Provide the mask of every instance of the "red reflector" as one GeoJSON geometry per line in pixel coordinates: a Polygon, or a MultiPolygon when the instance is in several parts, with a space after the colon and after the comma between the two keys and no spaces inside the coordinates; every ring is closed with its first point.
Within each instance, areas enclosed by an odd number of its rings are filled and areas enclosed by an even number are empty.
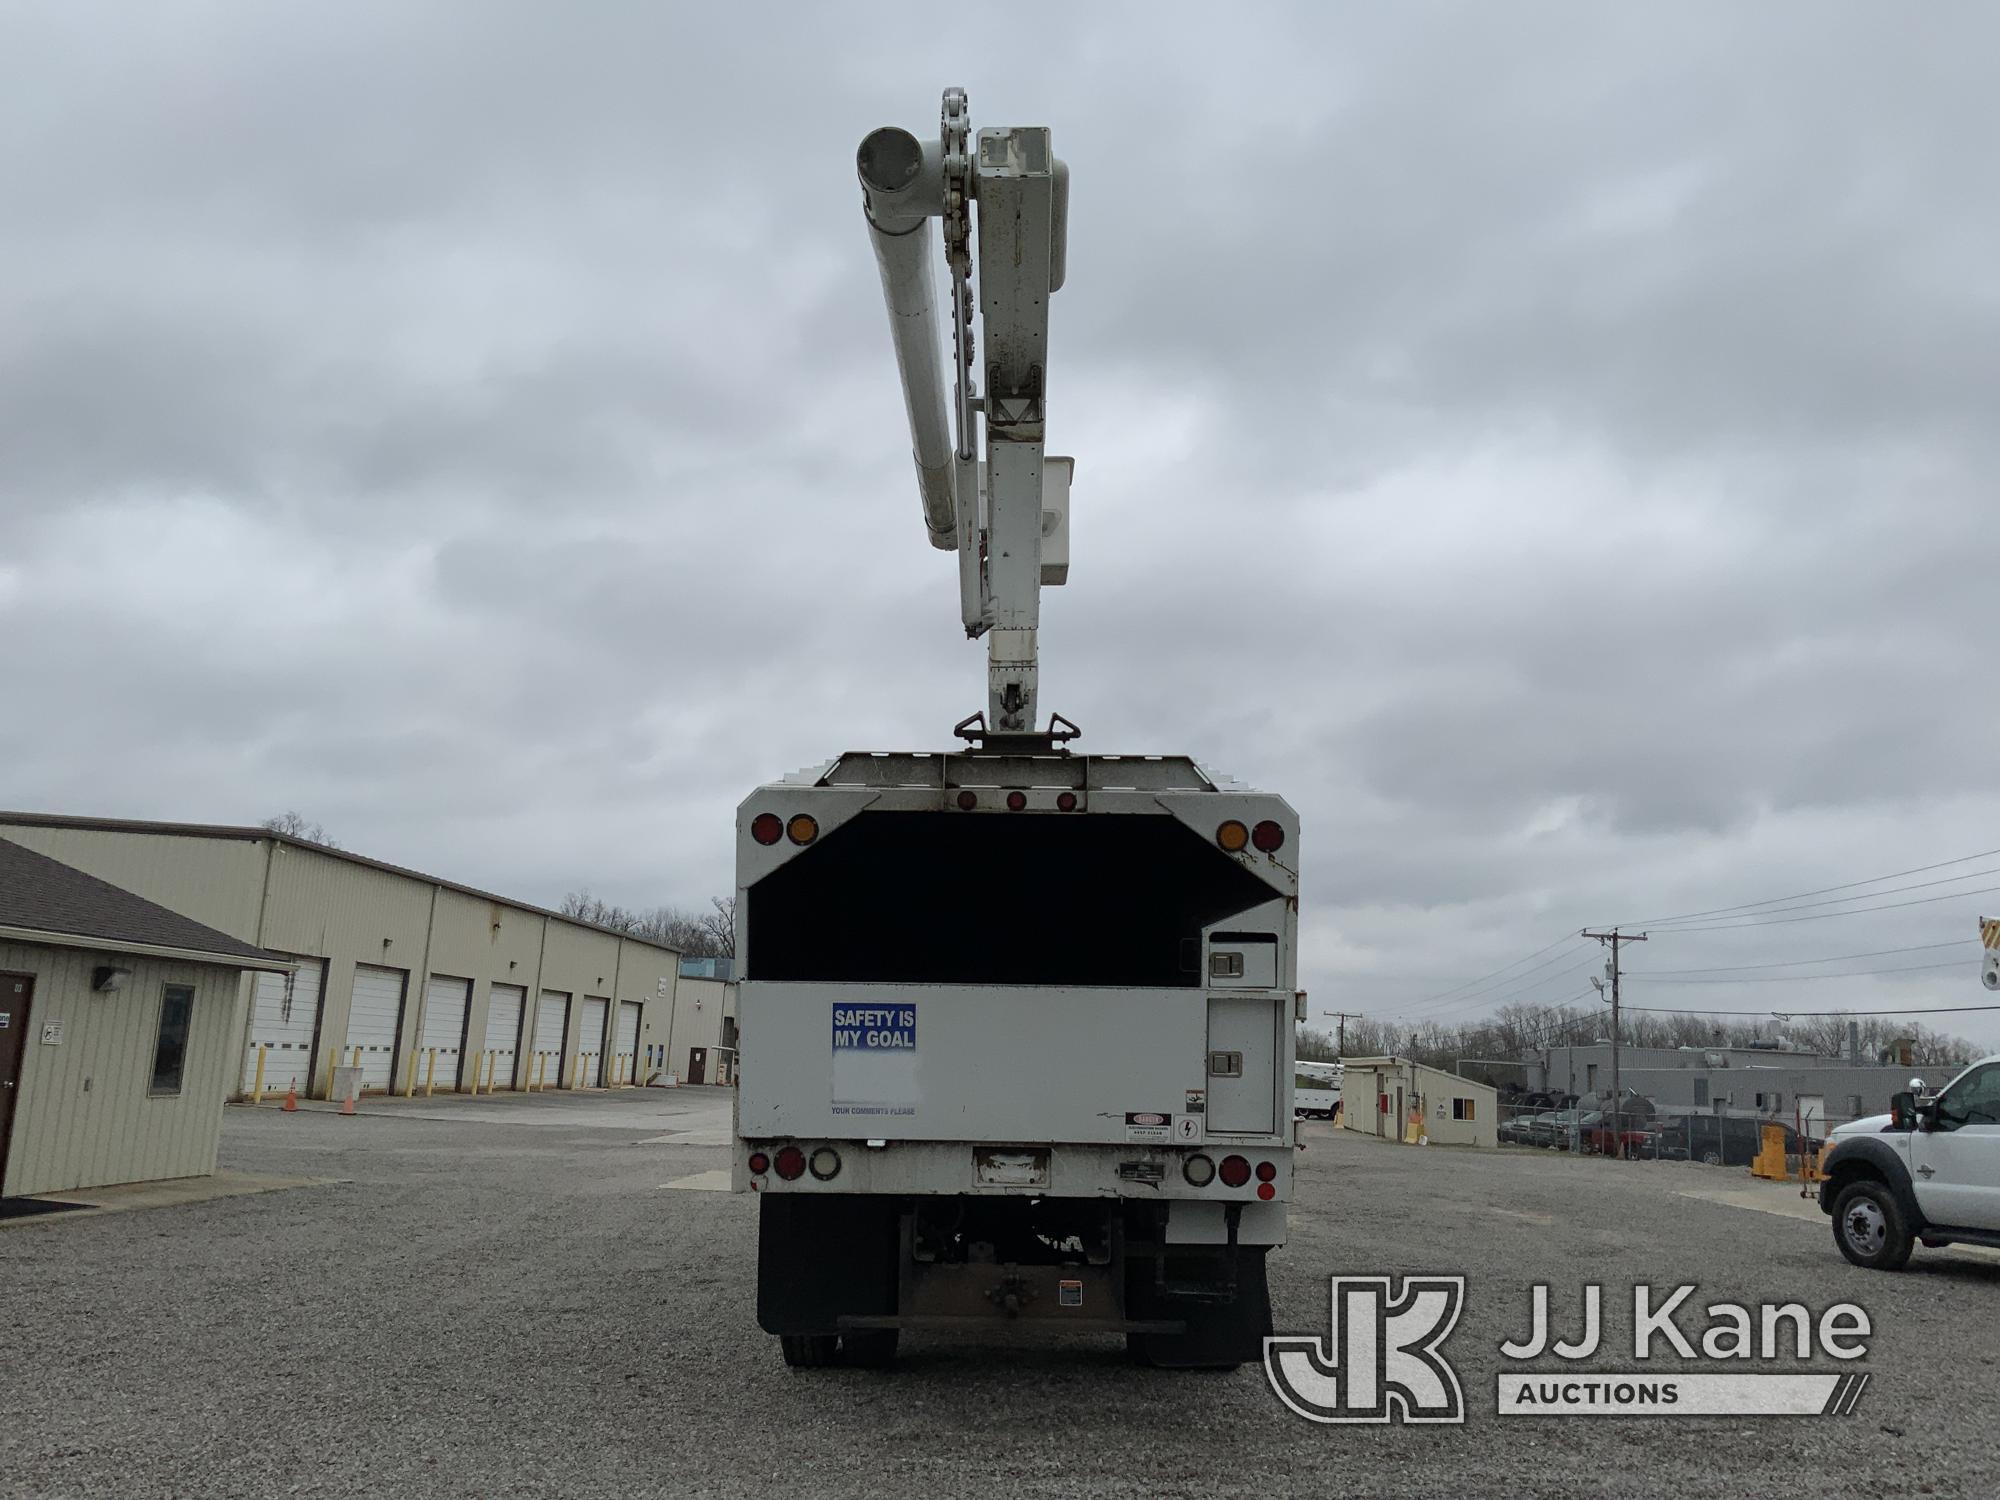
{"type": "Polygon", "coordinates": [[[967,790],[962,790],[958,795],[956,801],[960,810],[971,811],[977,806],[977,798],[974,792],[967,790]]]}
{"type": "Polygon", "coordinates": [[[1059,811],[1066,812],[1074,811],[1078,804],[1078,800],[1074,793],[1065,791],[1059,794],[1057,798],[1057,806],[1059,811]]]}
{"type": "Polygon", "coordinates": [[[807,1164],[804,1152],[796,1146],[786,1146],[777,1153],[775,1164],[777,1173],[782,1179],[789,1181],[796,1180],[804,1174],[807,1164]]]}
{"type": "Polygon", "coordinates": [[[1267,853],[1274,852],[1283,846],[1285,836],[1283,828],[1276,821],[1266,820],[1258,822],[1252,832],[1251,841],[1257,850],[1267,853]]]}
{"type": "Polygon", "coordinates": [[[771,845],[776,843],[783,834],[783,821],[775,814],[766,812],[755,817],[750,825],[753,838],[761,845],[771,845]]]}
{"type": "Polygon", "coordinates": [[[1260,1184],[1257,1190],[1257,1195],[1260,1200],[1269,1201],[1275,1197],[1275,1188],[1269,1181],[1260,1184]]]}
{"type": "Polygon", "coordinates": [[[747,1161],[747,1166],[750,1173],[754,1175],[762,1175],[768,1172],[770,1167],[770,1158],[764,1153],[760,1151],[751,1154],[747,1161]]]}
{"type": "Polygon", "coordinates": [[[1264,1161],[1256,1165],[1255,1174],[1260,1183],[1270,1183],[1274,1181],[1277,1171],[1275,1164],[1269,1161],[1264,1161]]]}
{"type": "Polygon", "coordinates": [[[1247,1184],[1251,1175],[1251,1165],[1246,1159],[1238,1155],[1231,1155],[1224,1158],[1219,1167],[1219,1176],[1224,1185],[1231,1188],[1239,1188],[1247,1184]]]}
{"type": "Polygon", "coordinates": [[[1026,794],[1018,790],[1007,793],[1006,804],[1009,810],[1018,812],[1025,809],[1027,805],[1026,794]]]}

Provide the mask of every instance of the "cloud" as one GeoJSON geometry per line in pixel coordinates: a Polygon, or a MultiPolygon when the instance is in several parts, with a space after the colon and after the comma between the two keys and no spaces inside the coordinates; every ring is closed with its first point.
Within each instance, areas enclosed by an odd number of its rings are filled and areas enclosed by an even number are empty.
{"type": "MultiPolygon", "coordinates": [[[[981,699],[981,650],[959,638],[953,569],[920,542],[901,411],[851,170],[854,142],[884,120],[924,128],[943,83],[967,84],[976,123],[1046,119],[1074,172],[1069,282],[1052,307],[1051,442],[1078,457],[1072,584],[1045,596],[1044,703],[1080,721],[1094,750],[1187,751],[1288,796],[1305,818],[1304,982],[1342,1007],[1391,1016],[1586,923],[1751,900],[2000,845],[1984,538],[1999,461],[1990,414],[2000,403],[2000,207],[1982,190],[1996,111],[1985,76],[2000,22],[1958,9],[1914,29],[1856,7],[1634,15],[1559,6],[1261,10],[1100,6],[973,47],[912,9],[752,20],[652,8],[362,4],[311,15],[239,7],[20,11],[0,65],[0,613],[17,711],[0,728],[13,804],[242,822],[297,805],[354,848],[546,901],[582,884],[621,904],[698,903],[730,881],[730,809],[755,784],[850,747],[935,745],[981,699]]],[[[1857,950],[1970,929],[1971,898],[1823,923],[1675,939],[1674,966],[1857,950]]],[[[1967,971],[1829,985],[1829,1000],[1975,1002],[1967,971]]],[[[1768,1008],[1772,986],[1704,989],[1703,1004],[1768,1008]]]]}

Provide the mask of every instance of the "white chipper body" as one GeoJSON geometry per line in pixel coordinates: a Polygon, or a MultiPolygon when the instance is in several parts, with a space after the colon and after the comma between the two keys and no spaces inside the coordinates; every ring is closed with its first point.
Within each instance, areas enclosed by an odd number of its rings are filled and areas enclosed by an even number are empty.
{"type": "Polygon", "coordinates": [[[1035,730],[1038,588],[1066,574],[1069,461],[1043,456],[1049,295],[1061,285],[1068,177],[1043,128],[968,131],[963,93],[948,91],[935,145],[896,129],[873,132],[858,159],[906,399],[926,528],[935,544],[959,553],[965,628],[989,640],[987,708],[957,726],[968,747],[936,753],[852,752],[751,793],[737,813],[740,1053],[734,1185],[760,1196],[758,1315],[793,1364],[884,1363],[902,1331],[1011,1324],[1126,1334],[1135,1353],[1162,1365],[1223,1367],[1256,1357],[1270,1321],[1263,1257],[1283,1240],[1291,1177],[1299,826],[1283,799],[1235,784],[1180,756],[1080,755],[1061,716],[1035,730]],[[956,368],[947,401],[930,244],[942,225],[956,368]]]}

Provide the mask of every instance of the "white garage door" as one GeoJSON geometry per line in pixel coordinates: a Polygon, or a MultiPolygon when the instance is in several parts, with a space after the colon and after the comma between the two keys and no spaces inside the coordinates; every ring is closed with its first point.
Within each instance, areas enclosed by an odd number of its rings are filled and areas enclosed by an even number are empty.
{"type": "Polygon", "coordinates": [[[487,1055],[480,1063],[493,1087],[512,1088],[525,1001],[525,988],[518,986],[496,984],[491,986],[484,1044],[487,1055]]]}
{"type": "Polygon", "coordinates": [[[301,1096],[308,1094],[312,1076],[312,1049],[318,1023],[324,960],[301,959],[297,970],[289,975],[262,973],[254,975],[250,1022],[240,1087],[246,1095],[255,1085],[259,1052],[263,1051],[265,1092],[281,1094],[295,1084],[301,1096]]]}
{"type": "Polygon", "coordinates": [[[529,1082],[538,1087],[555,1087],[564,1084],[562,1069],[564,1043],[570,998],[569,993],[544,990],[539,997],[529,1075],[529,1082]]]}
{"type": "Polygon", "coordinates": [[[620,1002],[618,1012],[614,1074],[616,1081],[626,1084],[635,1083],[637,1042],[641,1006],[633,1002],[620,1002]]]}
{"type": "Polygon", "coordinates": [[[343,1065],[353,1062],[355,1048],[359,1048],[363,1090],[389,1091],[393,1086],[397,1040],[399,1036],[406,977],[405,971],[356,964],[345,1050],[340,1060],[343,1065]]]}
{"type": "Polygon", "coordinates": [[[432,975],[427,985],[415,1077],[420,1087],[427,1083],[436,1088],[456,1090],[460,1084],[471,980],[432,975]],[[435,1050],[435,1064],[430,1056],[435,1050]]]}
{"type": "Polygon", "coordinates": [[[608,997],[586,996],[584,1000],[577,1065],[573,1078],[576,1087],[588,1087],[600,1084],[609,1007],[608,997]]]}

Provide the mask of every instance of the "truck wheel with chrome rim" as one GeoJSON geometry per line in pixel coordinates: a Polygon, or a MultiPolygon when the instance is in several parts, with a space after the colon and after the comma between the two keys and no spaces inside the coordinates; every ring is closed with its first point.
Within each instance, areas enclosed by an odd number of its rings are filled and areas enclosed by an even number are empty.
{"type": "Polygon", "coordinates": [[[1901,1209],[1886,1184],[1871,1178],[1850,1183],[1837,1197],[1832,1216],[1834,1236],[1840,1251],[1852,1264],[1869,1269],[1898,1270],[1906,1264],[1912,1251],[1912,1237],[1901,1209]]]}

